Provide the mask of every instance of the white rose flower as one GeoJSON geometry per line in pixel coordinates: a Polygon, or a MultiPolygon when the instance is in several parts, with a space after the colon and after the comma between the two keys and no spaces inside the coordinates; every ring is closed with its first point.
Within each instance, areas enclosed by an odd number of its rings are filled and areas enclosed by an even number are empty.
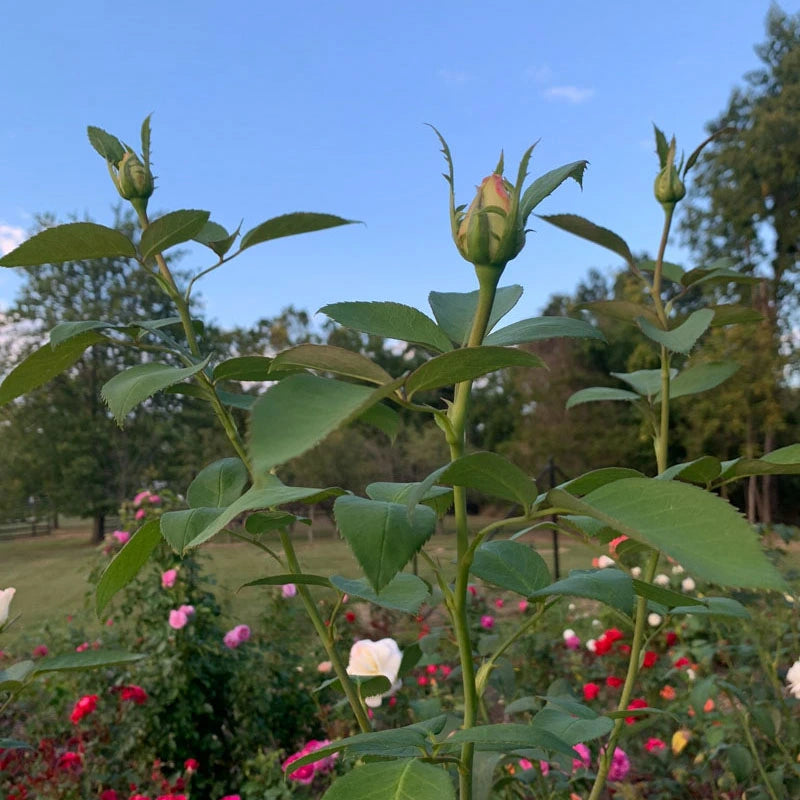
{"type": "Polygon", "coordinates": [[[642,572],[641,567],[637,566],[635,566],[631,568],[631,573],[632,577],[636,578],[640,578],[642,572]]]}
{"type": "Polygon", "coordinates": [[[569,628],[564,630],[562,635],[564,640],[570,639],[571,638],[576,637],[576,632],[572,629],[569,628]]]}
{"type": "Polygon", "coordinates": [[[656,627],[662,623],[662,617],[658,614],[653,612],[648,615],[647,622],[652,627],[656,627]]]}
{"type": "Polygon", "coordinates": [[[606,555],[601,555],[598,559],[598,567],[602,569],[610,567],[615,565],[615,560],[606,555]]]}
{"type": "Polygon", "coordinates": [[[380,695],[365,697],[365,703],[371,708],[376,708],[381,705],[383,697],[388,697],[394,694],[402,685],[402,681],[398,680],[398,674],[402,658],[402,654],[396,641],[390,637],[378,641],[364,640],[356,641],[351,648],[349,662],[346,670],[348,675],[363,677],[385,676],[392,684],[389,690],[380,695]]]}
{"type": "Polygon", "coordinates": [[[679,575],[685,572],[684,568],[681,565],[677,564],[672,567],[672,574],[675,575],[679,575]]]}
{"type": "Polygon", "coordinates": [[[586,649],[593,653],[596,652],[596,640],[594,639],[590,639],[585,642],[586,649]]]}
{"type": "Polygon", "coordinates": [[[691,668],[689,668],[685,671],[687,676],[690,681],[694,681],[696,679],[696,675],[695,671],[691,668]]]}
{"type": "Polygon", "coordinates": [[[784,593],[784,599],[789,603],[794,605],[795,599],[791,594],[786,593],[785,595],[784,593]]]}
{"type": "Polygon", "coordinates": [[[797,660],[788,671],[786,677],[789,693],[794,697],[800,699],[800,660],[797,660]]]}
{"type": "Polygon", "coordinates": [[[695,590],[696,586],[695,581],[690,577],[685,577],[681,583],[682,590],[685,592],[691,592],[695,590]]]}
{"type": "Polygon", "coordinates": [[[0,627],[4,625],[7,621],[9,616],[9,608],[16,591],[14,587],[10,587],[0,591],[0,627]]]}
{"type": "Polygon", "coordinates": [[[659,573],[653,580],[653,584],[663,587],[669,586],[670,582],[670,577],[663,573],[659,573]]]}

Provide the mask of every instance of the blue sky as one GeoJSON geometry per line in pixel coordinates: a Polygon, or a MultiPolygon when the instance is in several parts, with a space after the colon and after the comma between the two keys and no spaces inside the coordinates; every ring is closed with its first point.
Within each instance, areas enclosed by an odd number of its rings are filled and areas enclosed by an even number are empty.
{"type": "MultiPolygon", "coordinates": [[[[679,146],[690,152],[704,136],[704,124],[720,113],[745,72],[759,66],[753,47],[762,40],[769,3],[761,0],[646,2],[426,2],[211,2],[179,0],[125,4],[44,2],[8,4],[3,13],[4,122],[0,131],[0,245],[30,227],[34,213],[77,214],[108,224],[116,197],[103,163],[86,142],[86,124],[98,125],[134,145],[143,116],[153,111],[153,156],[159,184],[150,209],[207,208],[214,219],[232,230],[244,217],[244,229],[289,210],[325,211],[366,223],[261,245],[200,281],[207,315],[225,325],[246,325],[289,304],[314,311],[329,301],[390,299],[427,309],[427,291],[469,291],[476,287],[471,269],[451,244],[442,156],[427,121],[446,135],[454,155],[458,201],[469,202],[476,184],[493,169],[502,146],[512,175],[523,149],[540,138],[530,169],[533,176],[581,157],[590,161],[582,193],[572,181],[538,207],[541,213],[574,212],[619,232],[635,250],[656,248],[662,217],[650,191],[657,168],[651,123],[677,134],[679,146]]],[[[509,321],[537,313],[552,292],[570,292],[590,267],[614,267],[615,257],[535,220],[524,252],[508,267],[503,283],[522,283],[527,291],[509,321]]],[[[11,269],[0,271],[0,302],[11,302],[20,280],[11,269]]],[[[199,248],[181,266],[198,270],[212,263],[199,248]]],[[[671,260],[686,260],[676,243],[671,260]]]]}

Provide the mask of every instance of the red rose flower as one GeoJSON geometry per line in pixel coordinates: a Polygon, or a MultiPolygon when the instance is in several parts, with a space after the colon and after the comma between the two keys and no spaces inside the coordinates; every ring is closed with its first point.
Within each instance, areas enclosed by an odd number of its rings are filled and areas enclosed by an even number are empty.
{"type": "Polygon", "coordinates": [[[70,718],[73,724],[77,724],[81,719],[94,711],[96,707],[98,699],[98,695],[94,694],[92,695],[86,695],[80,698],[76,703],[70,715],[70,718]]]}
{"type": "Polygon", "coordinates": [[[597,684],[592,682],[588,682],[583,687],[583,696],[586,701],[590,701],[596,699],[598,695],[601,687],[597,684]]]}
{"type": "Polygon", "coordinates": [[[607,686],[611,688],[618,688],[624,684],[624,679],[614,676],[608,676],[605,681],[607,686]]]}
{"type": "MultiPolygon", "coordinates": [[[[647,701],[643,698],[635,698],[628,704],[627,708],[630,710],[636,709],[643,708],[647,707],[647,701]]],[[[630,716],[625,718],[626,724],[632,724],[636,721],[636,717],[630,716]]]]}
{"type": "Polygon", "coordinates": [[[656,663],[658,659],[658,653],[649,650],[645,652],[642,664],[643,668],[649,668],[653,667],[656,663]]]}

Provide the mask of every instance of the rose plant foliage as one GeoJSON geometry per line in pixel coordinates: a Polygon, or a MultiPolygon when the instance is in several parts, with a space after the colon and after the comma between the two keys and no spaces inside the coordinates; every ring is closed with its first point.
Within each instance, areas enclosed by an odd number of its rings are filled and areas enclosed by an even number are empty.
{"type": "MultiPolygon", "coordinates": [[[[681,465],[667,463],[671,401],[710,390],[736,375],[735,362],[692,363],[686,360],[709,326],[737,324],[737,309],[721,304],[678,315],[674,300],[698,286],[751,280],[727,260],[686,270],[664,259],[675,207],[685,194],[684,183],[703,146],[679,161],[674,140],[655,130],[660,167],[653,187],[665,221],[655,261],[637,259],[620,235],[571,213],[543,216],[546,221],[622,257],[641,284],[640,301],[587,304],[591,314],[623,318],[653,343],[661,368],[614,375],[618,384],[584,389],[569,399],[568,407],[587,402],[632,402],[652,430],[656,466],[651,476],[621,466],[593,471],[543,493],[525,472],[497,453],[469,450],[466,435],[472,382],[498,370],[547,368],[525,345],[552,337],[604,338],[588,321],[563,317],[532,318],[499,326],[523,294],[521,285],[499,285],[508,264],[523,252],[532,212],[566,180],[582,184],[586,161],[571,162],[526,183],[533,146],[524,153],[513,181],[505,177],[503,156],[468,205],[456,205],[452,153],[437,130],[446,163],[452,237],[478,283],[466,292],[430,292],[431,314],[393,301],[353,300],[328,304],[321,310],[342,327],[406,342],[428,358],[414,370],[392,375],[362,354],[330,345],[302,344],[274,355],[216,359],[189,310],[194,283],[245,250],[271,240],[351,224],[352,220],[326,213],[294,212],[267,220],[244,232],[226,229],[205,210],[180,209],[150,220],[146,209],[154,187],[150,166],[150,118],[142,124],[140,154],[100,128],[89,127],[89,141],[106,163],[115,186],[136,211],[142,231],[139,242],[102,225],[82,221],[46,229],[0,259],[0,266],[10,267],[113,256],[134,259],[173,302],[176,314],[160,320],[85,320],[62,323],[50,332],[50,340],[16,367],[0,385],[0,403],[8,403],[74,365],[89,347],[138,347],[150,351],[150,360],[121,372],[105,384],[101,394],[120,426],[136,406],[162,390],[208,401],[230,441],[231,455],[204,468],[186,489],[187,508],[168,511],[138,527],[105,570],[98,583],[95,605],[100,616],[117,591],[129,584],[163,541],[180,557],[226,530],[279,562],[281,571],[247,586],[293,585],[335,673],[328,685],[344,695],[358,733],[332,742],[317,740],[286,761],[286,772],[305,779],[334,765],[345,770],[325,794],[326,798],[402,797],[480,800],[507,779],[492,772],[502,756],[570,764],[578,752],[581,771],[590,769],[588,741],[598,757],[589,799],[600,799],[607,781],[620,781],[631,765],[619,743],[627,723],[658,712],[636,693],[640,678],[656,658],[646,646],[649,619],[746,617],[746,607],[724,595],[702,597],[658,585],[659,564],[669,558],[721,592],[727,587],[783,591],[784,580],[763,552],[755,532],[716,490],[750,475],[800,473],[800,444],[752,458],[722,462],[711,455],[681,465]],[[523,723],[490,723],[486,699],[506,678],[508,648],[526,643],[554,607],[573,596],[607,604],[619,624],[594,640],[595,654],[623,644],[628,667],[608,685],[617,691],[615,712],[598,713],[589,704],[603,688],[587,681],[581,703],[562,682],[541,686],[523,723]],[[400,410],[432,418],[449,448],[450,460],[413,483],[374,482],[362,498],[339,486],[289,486],[280,479],[281,467],[341,428],[358,420],[393,435],[400,410]],[[457,652],[459,695],[449,714],[423,714],[407,726],[373,731],[370,713],[392,696],[431,643],[400,647],[393,639],[357,642],[346,664],[335,620],[345,595],[410,615],[438,604],[457,652]],[[295,553],[288,527],[300,518],[296,505],[333,497],[335,522],[364,574],[359,580],[305,573],[295,553]],[[527,531],[554,526],[582,539],[615,544],[603,563],[554,582],[541,555],[519,539],[527,531]],[[493,635],[495,620],[490,608],[474,613],[473,577],[517,595],[523,612],[510,636],[493,635]],[[163,253],[190,240],[206,246],[213,260],[179,287],[163,253]],[[471,531],[465,500],[469,489],[510,504],[508,517],[471,531]],[[453,508],[457,545],[455,563],[444,563],[425,549],[439,518],[453,508]],[[229,380],[270,383],[256,399],[230,391],[229,380]],[[431,585],[406,569],[418,555],[436,576],[431,585]],[[326,620],[315,597],[325,591],[334,599],[326,620]],[[247,409],[247,425],[241,431],[229,409],[247,409]],[[453,400],[430,402],[430,391],[444,389],[453,400]]],[[[225,636],[230,650],[246,641],[251,630],[240,624],[225,636]]],[[[175,631],[192,624],[188,607],[179,607],[169,621],[175,631]]],[[[563,637],[568,650],[580,647],[580,637],[570,628],[563,637]]],[[[164,571],[163,586],[175,579],[164,571]]]]}

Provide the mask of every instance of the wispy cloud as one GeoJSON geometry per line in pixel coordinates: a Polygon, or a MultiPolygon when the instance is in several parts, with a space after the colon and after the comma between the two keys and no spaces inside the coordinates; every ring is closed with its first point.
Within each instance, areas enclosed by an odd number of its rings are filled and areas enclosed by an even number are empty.
{"type": "Polygon", "coordinates": [[[443,68],[438,70],[437,76],[445,85],[454,85],[466,83],[470,76],[464,71],[443,68]]]}
{"type": "Polygon", "coordinates": [[[523,76],[528,80],[541,84],[550,82],[553,78],[553,71],[547,64],[537,66],[533,66],[526,69],[523,76]]]}
{"type": "Polygon", "coordinates": [[[16,248],[26,237],[23,229],[21,228],[0,223],[0,255],[4,255],[16,248]]]}
{"type": "Polygon", "coordinates": [[[547,99],[562,100],[575,104],[583,103],[590,99],[595,94],[594,89],[588,88],[584,88],[568,85],[563,86],[554,86],[545,90],[544,95],[547,99]]]}

